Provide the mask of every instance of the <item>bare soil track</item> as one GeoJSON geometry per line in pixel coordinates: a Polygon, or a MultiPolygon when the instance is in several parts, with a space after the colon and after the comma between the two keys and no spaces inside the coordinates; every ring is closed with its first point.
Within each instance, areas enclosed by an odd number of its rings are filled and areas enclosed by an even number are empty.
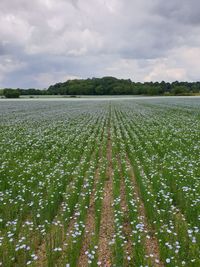
{"type": "Polygon", "coordinates": [[[145,207],[141,197],[140,189],[139,189],[135,176],[133,168],[130,161],[128,157],[127,158],[127,163],[129,167],[129,171],[131,176],[134,188],[134,190],[135,198],[138,199],[139,203],[139,214],[142,221],[144,225],[144,228],[147,234],[148,234],[148,238],[145,239],[145,246],[146,254],[149,255],[153,255],[153,257],[150,257],[151,262],[152,266],[159,267],[163,267],[164,265],[161,260],[160,257],[158,240],[157,239],[153,232],[152,228],[151,227],[148,223],[145,211],[145,207]]]}
{"type": "Polygon", "coordinates": [[[132,231],[129,219],[128,213],[129,211],[126,199],[126,194],[125,183],[124,178],[122,174],[122,169],[120,157],[121,156],[117,155],[118,167],[119,165],[120,173],[120,177],[121,181],[120,188],[121,208],[123,213],[124,220],[123,223],[123,232],[126,239],[125,251],[127,252],[127,256],[129,256],[132,254],[133,250],[133,246],[131,241],[131,237],[132,231]]]}
{"type": "Polygon", "coordinates": [[[112,205],[113,199],[112,194],[113,182],[113,178],[112,157],[112,147],[110,129],[110,125],[108,125],[108,135],[107,156],[108,163],[107,170],[107,179],[105,185],[104,192],[104,196],[102,206],[101,224],[100,229],[99,240],[98,261],[101,262],[101,266],[107,267],[112,266],[112,252],[109,243],[111,240],[113,236],[114,230],[113,226],[114,224],[114,214],[112,205]]]}
{"type": "Polygon", "coordinates": [[[85,225],[85,231],[79,258],[78,265],[78,266],[82,267],[87,266],[88,262],[88,260],[87,256],[85,252],[89,250],[89,247],[91,243],[92,237],[95,231],[95,207],[94,202],[95,202],[94,198],[95,198],[96,185],[98,181],[99,177],[99,170],[97,167],[95,174],[94,186],[93,191],[90,197],[90,202],[87,214],[87,217],[85,225]]]}

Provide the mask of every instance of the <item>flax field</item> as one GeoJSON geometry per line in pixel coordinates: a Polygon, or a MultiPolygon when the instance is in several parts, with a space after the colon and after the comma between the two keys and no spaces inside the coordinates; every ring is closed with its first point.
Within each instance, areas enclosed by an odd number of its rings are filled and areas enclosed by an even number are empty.
{"type": "Polygon", "coordinates": [[[121,267],[126,266],[145,267],[149,266],[200,267],[200,98],[107,99],[63,100],[5,100],[0,102],[0,266],[10,267],[37,266],[61,267],[90,266],[112,266],[121,267]]]}

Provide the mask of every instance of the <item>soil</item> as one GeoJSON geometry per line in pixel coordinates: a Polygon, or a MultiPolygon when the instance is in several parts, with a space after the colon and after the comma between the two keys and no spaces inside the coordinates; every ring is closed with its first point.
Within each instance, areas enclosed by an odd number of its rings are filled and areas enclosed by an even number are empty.
{"type": "Polygon", "coordinates": [[[107,157],[108,162],[107,173],[107,179],[105,183],[104,194],[104,196],[102,204],[102,211],[99,238],[98,260],[100,263],[101,261],[101,266],[108,267],[112,266],[112,252],[109,243],[112,239],[114,231],[114,214],[112,205],[113,199],[112,195],[113,181],[112,154],[112,145],[111,140],[110,127],[108,127],[108,136],[107,157]]]}
{"type": "Polygon", "coordinates": [[[153,257],[150,257],[151,262],[152,266],[159,267],[164,267],[164,265],[161,260],[160,257],[159,246],[158,241],[154,234],[153,235],[153,230],[149,224],[148,223],[145,211],[145,207],[141,197],[140,189],[139,189],[135,176],[134,171],[131,164],[127,156],[127,161],[134,188],[135,197],[138,199],[139,203],[139,215],[141,220],[144,225],[144,229],[148,236],[148,238],[145,238],[145,244],[146,254],[149,255],[153,255],[153,257]],[[158,260],[158,263],[155,262],[155,260],[158,260]]]}

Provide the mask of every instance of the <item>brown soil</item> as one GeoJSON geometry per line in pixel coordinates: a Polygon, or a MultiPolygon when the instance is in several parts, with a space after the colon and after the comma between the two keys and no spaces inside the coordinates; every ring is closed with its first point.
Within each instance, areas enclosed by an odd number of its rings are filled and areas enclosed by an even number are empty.
{"type": "Polygon", "coordinates": [[[78,262],[78,266],[83,267],[87,266],[88,264],[88,258],[85,252],[88,251],[89,247],[91,243],[92,237],[95,231],[95,207],[94,202],[96,187],[99,177],[99,169],[97,168],[95,173],[94,188],[92,193],[90,197],[90,202],[85,225],[85,231],[83,239],[82,246],[80,253],[79,261],[78,262]]]}
{"type": "Polygon", "coordinates": [[[108,163],[107,172],[107,176],[108,180],[105,182],[104,195],[102,206],[101,223],[99,237],[98,259],[99,262],[101,262],[101,266],[108,267],[112,266],[112,252],[109,243],[112,239],[114,231],[113,227],[114,223],[114,216],[112,204],[113,201],[112,192],[113,183],[112,178],[113,174],[112,163],[112,146],[111,142],[110,127],[108,130],[108,136],[107,157],[108,163]]]}
{"type": "Polygon", "coordinates": [[[132,231],[130,223],[128,216],[128,208],[125,197],[126,193],[125,192],[125,187],[124,182],[122,179],[120,191],[121,199],[121,208],[124,215],[123,232],[126,239],[125,239],[127,243],[125,245],[125,251],[127,252],[127,256],[131,256],[132,255],[133,247],[132,243],[131,238],[132,231]]]}
{"type": "Polygon", "coordinates": [[[133,169],[129,159],[127,156],[127,161],[134,188],[134,192],[135,196],[138,201],[139,205],[139,215],[141,220],[144,225],[144,229],[148,236],[149,237],[145,239],[145,244],[146,254],[149,255],[153,255],[153,257],[150,257],[150,259],[152,266],[159,267],[163,267],[164,265],[161,260],[160,258],[159,247],[158,241],[154,234],[152,229],[148,223],[147,218],[145,212],[145,207],[143,202],[141,196],[140,190],[137,184],[137,183],[133,169]],[[156,260],[160,261],[157,263],[154,261],[156,260]]]}
{"type": "Polygon", "coordinates": [[[131,227],[128,215],[129,210],[128,207],[126,200],[126,195],[124,178],[121,173],[122,173],[121,166],[121,162],[119,156],[117,158],[119,167],[120,169],[121,182],[120,189],[121,207],[121,209],[123,213],[124,218],[123,229],[123,233],[126,239],[125,239],[127,243],[125,245],[125,251],[127,252],[127,256],[131,256],[131,255],[133,251],[133,247],[131,239],[132,230],[131,227]]]}

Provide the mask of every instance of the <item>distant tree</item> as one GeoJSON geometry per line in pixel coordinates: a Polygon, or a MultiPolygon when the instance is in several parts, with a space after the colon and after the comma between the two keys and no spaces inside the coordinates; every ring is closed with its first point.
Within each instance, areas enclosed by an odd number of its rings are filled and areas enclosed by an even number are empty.
{"type": "Polygon", "coordinates": [[[103,95],[104,93],[104,89],[102,85],[98,85],[95,89],[95,94],[98,95],[103,95]]]}
{"type": "Polygon", "coordinates": [[[195,93],[200,93],[200,83],[198,82],[193,84],[192,83],[191,90],[194,94],[195,93]]]}
{"type": "Polygon", "coordinates": [[[0,96],[3,96],[3,91],[5,90],[1,89],[0,90],[0,96]]]}
{"type": "Polygon", "coordinates": [[[112,77],[108,76],[101,78],[95,78],[83,80],[84,79],[78,79],[67,81],[63,83],[59,83],[50,86],[46,92],[48,94],[52,94],[56,95],[58,94],[65,95],[63,94],[80,95],[125,95],[123,94],[132,95],[172,95],[170,94],[178,95],[182,95],[194,93],[200,93],[200,82],[192,83],[174,81],[176,82],[171,83],[163,81],[159,83],[160,82],[147,82],[143,83],[137,82],[138,83],[133,82],[129,79],[119,79],[112,77]]]}
{"type": "Polygon", "coordinates": [[[172,90],[172,94],[177,95],[189,94],[189,88],[187,86],[183,85],[177,85],[175,86],[174,86],[172,90]]]}
{"type": "Polygon", "coordinates": [[[7,98],[19,98],[20,94],[19,90],[13,89],[4,89],[3,91],[3,95],[7,98]]]}
{"type": "Polygon", "coordinates": [[[151,96],[155,95],[159,95],[159,87],[157,86],[148,86],[147,89],[147,94],[149,95],[153,95],[151,96]]]}

